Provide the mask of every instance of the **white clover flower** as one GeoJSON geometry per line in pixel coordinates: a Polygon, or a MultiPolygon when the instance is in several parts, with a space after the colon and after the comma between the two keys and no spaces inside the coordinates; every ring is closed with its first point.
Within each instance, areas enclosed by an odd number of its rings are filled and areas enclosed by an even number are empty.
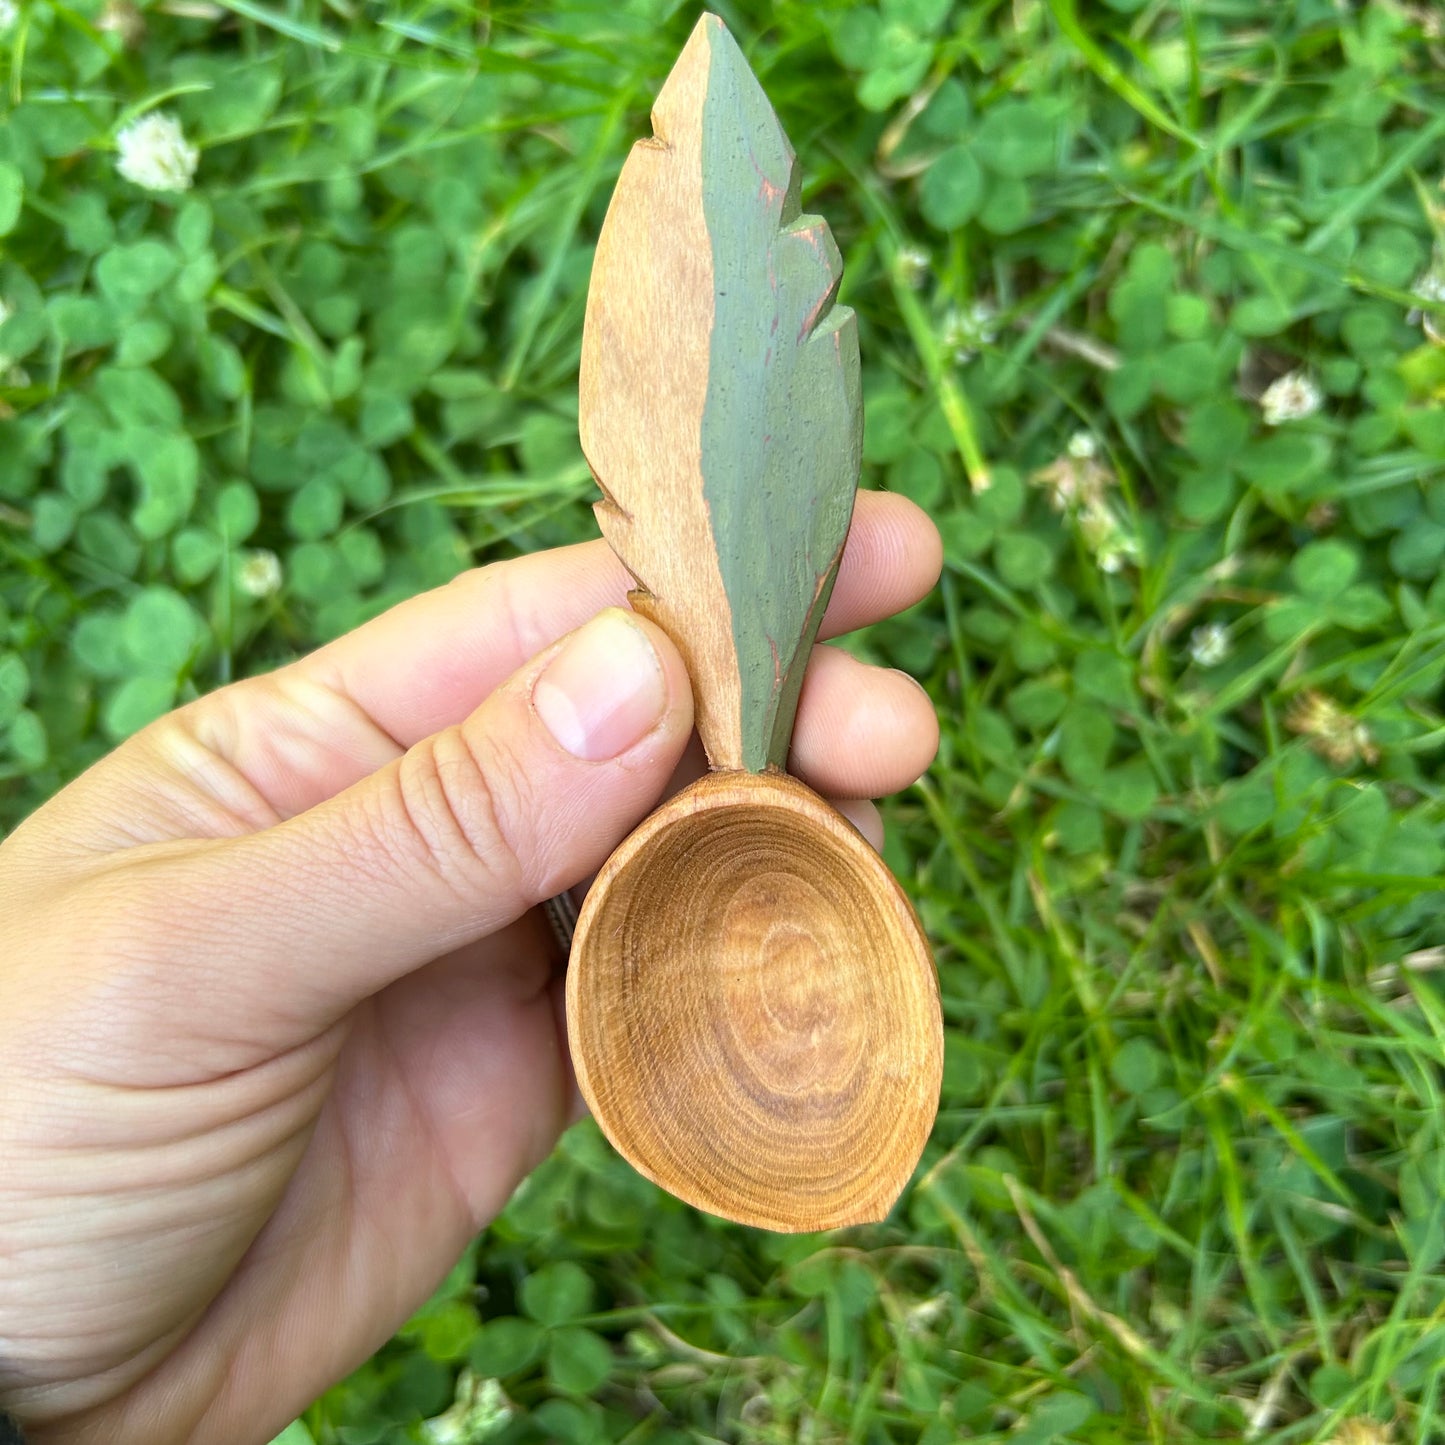
{"type": "Polygon", "coordinates": [[[478,1377],[470,1369],[463,1369],[458,1379],[453,1405],[443,1414],[426,1421],[423,1427],[426,1438],[434,1445],[477,1445],[503,1430],[516,1412],[497,1379],[478,1377]]]}
{"type": "Polygon", "coordinates": [[[967,308],[952,308],[944,318],[940,338],[942,346],[952,353],[954,362],[961,365],[973,359],[983,347],[989,345],[996,339],[998,330],[996,309],[989,302],[981,299],[971,302],[967,308]]]}
{"type": "Polygon", "coordinates": [[[0,0],[0,32],[9,29],[19,19],[19,9],[14,0],[0,0]]]}
{"type": "Polygon", "coordinates": [[[198,149],[187,142],[178,121],[172,116],[159,112],[151,112],[123,128],[116,136],[118,154],[117,169],[122,177],[148,190],[160,192],[179,192],[190,189],[199,159],[198,149]]]}
{"type": "Polygon", "coordinates": [[[919,1335],[923,1334],[940,1319],[947,1315],[953,1298],[945,1292],[918,1302],[904,1312],[904,1327],[910,1334],[919,1335]]]}
{"type": "MultiPolygon", "coordinates": [[[[1412,291],[1423,300],[1430,302],[1445,302],[1445,256],[1439,256],[1431,269],[1421,274],[1412,284],[1412,291]]],[[[1433,314],[1421,308],[1413,308],[1407,315],[1408,324],[1419,324],[1429,338],[1437,344],[1445,345],[1445,328],[1433,314]]]]}
{"type": "Polygon", "coordinates": [[[248,552],[237,573],[237,584],[243,593],[257,599],[266,599],[278,593],[283,583],[283,573],[280,560],[274,552],[266,549],[258,549],[248,552]]]}
{"type": "Polygon", "coordinates": [[[1094,554],[1097,565],[1104,573],[1115,574],[1140,560],[1141,551],[1138,540],[1108,503],[1098,498],[1091,498],[1085,502],[1078,515],[1079,532],[1086,545],[1094,554]]]}
{"type": "Polygon", "coordinates": [[[1035,471],[1029,479],[1036,485],[1045,488],[1051,505],[1058,512],[1066,512],[1076,507],[1085,508],[1101,504],[1104,494],[1115,478],[1109,468],[1097,459],[1097,444],[1085,433],[1076,433],[1067,444],[1065,452],[1046,466],[1035,471]]]}
{"type": "Polygon", "coordinates": [[[1379,750],[1367,726],[1327,695],[1315,690],[1307,690],[1293,699],[1286,711],[1285,723],[1290,730],[1305,737],[1311,749],[1328,760],[1342,766],[1361,761],[1372,764],[1379,760],[1379,750]]]}
{"type": "Polygon", "coordinates": [[[1264,421],[1271,426],[1306,418],[1318,412],[1323,402],[1323,393],[1315,382],[1303,371],[1292,371],[1278,378],[1263,392],[1259,402],[1264,421]]]}
{"type": "Polygon", "coordinates": [[[99,31],[116,35],[124,48],[133,48],[144,38],[145,30],[144,18],[131,0],[107,0],[95,24],[99,31]]]}
{"type": "Polygon", "coordinates": [[[1434,302],[1445,302],[1445,270],[1437,271],[1433,270],[1424,273],[1416,279],[1412,286],[1412,291],[1423,299],[1434,302]]]}
{"type": "Polygon", "coordinates": [[[1102,545],[1096,554],[1096,561],[1101,571],[1111,575],[1120,573],[1128,566],[1136,566],[1140,559],[1141,551],[1137,538],[1127,533],[1119,532],[1102,545]]]}
{"type": "Polygon", "coordinates": [[[1192,632],[1189,644],[1189,657],[1194,664],[1203,668],[1212,668],[1223,662],[1232,650],[1228,630],[1223,623],[1211,622],[1197,627],[1192,632]]]}
{"type": "Polygon", "coordinates": [[[916,246],[905,246],[898,251],[895,258],[895,270],[899,279],[911,289],[919,289],[926,283],[931,271],[931,256],[927,250],[916,246]]]}
{"type": "Polygon", "coordinates": [[[1066,512],[1081,501],[1085,492],[1083,470],[1071,457],[1063,456],[1033,473],[1030,478],[1035,484],[1045,488],[1050,504],[1056,512],[1066,512]]]}

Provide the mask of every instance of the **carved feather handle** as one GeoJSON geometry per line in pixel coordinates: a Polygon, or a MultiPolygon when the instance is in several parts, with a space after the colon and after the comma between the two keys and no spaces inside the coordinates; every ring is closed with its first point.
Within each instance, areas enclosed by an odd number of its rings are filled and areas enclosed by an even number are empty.
{"type": "Polygon", "coordinates": [[[621,173],[597,247],[583,337],[580,385],[582,447],[605,498],[596,506],[602,532],[638,582],[633,604],[674,638],[694,683],[699,730],[713,768],[758,772],[786,761],[802,678],[846,540],[859,472],[862,420],[854,312],[833,304],[843,265],[825,220],[800,213],[798,172],[792,147],[736,43],[716,15],[702,16],[652,109],[654,137],[636,143],[621,173]]]}
{"type": "Polygon", "coordinates": [[[583,340],[580,419],[583,447],[605,496],[596,509],[605,536],[639,582],[633,602],[675,640],[691,669],[700,732],[714,769],[655,810],[610,856],[581,908],[567,978],[568,1038],[579,1087],[608,1138],[640,1171],[691,1203],[745,1223],[775,1229],[816,1229],[882,1218],[915,1168],[936,1112],[942,1063],[942,1017],[929,947],[907,898],[866,840],[819,797],[783,772],[804,670],[836,573],[852,514],[862,437],[854,314],[833,304],[842,265],[825,222],[799,213],[795,157],[757,81],[719,19],[703,16],[653,107],[655,136],[636,145],[622,171],[596,252],[583,340]]]}

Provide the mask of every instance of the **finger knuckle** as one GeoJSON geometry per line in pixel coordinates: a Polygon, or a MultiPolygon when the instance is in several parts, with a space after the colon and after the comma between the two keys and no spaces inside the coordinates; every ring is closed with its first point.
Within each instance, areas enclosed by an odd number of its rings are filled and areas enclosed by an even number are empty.
{"type": "Polygon", "coordinates": [[[484,747],[469,738],[464,727],[452,727],[410,748],[395,770],[387,828],[394,831],[409,861],[417,860],[461,895],[474,896],[480,890],[494,894],[525,894],[529,872],[518,836],[520,821],[529,816],[524,771],[507,755],[504,746],[491,740],[484,747]]]}

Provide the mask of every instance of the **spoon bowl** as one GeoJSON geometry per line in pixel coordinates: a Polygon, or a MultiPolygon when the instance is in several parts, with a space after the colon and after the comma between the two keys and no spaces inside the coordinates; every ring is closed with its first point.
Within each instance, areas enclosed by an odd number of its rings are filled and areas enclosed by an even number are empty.
{"type": "Polygon", "coordinates": [[[588,895],[574,938],[566,992],[571,1051],[581,1091],[606,1134],[641,1172],[690,1204],[774,1231],[814,1230],[882,1219],[913,1171],[935,1116],[941,1078],[942,1035],[936,978],[927,943],[905,894],[861,833],[806,786],[780,771],[712,773],[654,812],[614,853],[588,895]]]}

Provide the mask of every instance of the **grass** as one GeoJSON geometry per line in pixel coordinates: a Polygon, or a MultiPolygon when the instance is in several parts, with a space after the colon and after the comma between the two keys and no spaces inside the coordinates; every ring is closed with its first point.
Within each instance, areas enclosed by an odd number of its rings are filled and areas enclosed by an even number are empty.
{"type": "MultiPolygon", "coordinates": [[[[888,1224],[824,1237],[772,1238],[705,1219],[641,1182],[586,1125],[573,1131],[400,1337],[293,1426],[286,1445],[434,1439],[800,1442],[1427,1441],[1445,1437],[1445,1123],[1442,718],[1445,601],[1445,281],[1445,42],[1438,5],[1250,0],[891,0],[874,5],[720,3],[774,99],[843,250],[866,363],[867,483],[909,493],[940,521],[948,568],[935,596],[857,645],[924,678],[944,723],[937,767],[891,809],[888,854],[936,939],[949,1036],[940,1122],[915,1183],[888,1224]],[[1297,371],[1316,389],[1307,416],[1279,417],[1275,383],[1297,371]]],[[[105,748],[175,701],[292,655],[467,563],[590,536],[589,481],[575,444],[575,374],[590,249],[618,166],[696,12],[661,0],[485,6],[242,0],[143,7],[144,39],[126,39],[127,6],[24,0],[3,38],[8,112],[0,137],[0,399],[0,821],[14,821],[105,748]],[[159,106],[202,148],[195,190],[157,200],[116,177],[112,147],[124,121],[159,106]]]]}

